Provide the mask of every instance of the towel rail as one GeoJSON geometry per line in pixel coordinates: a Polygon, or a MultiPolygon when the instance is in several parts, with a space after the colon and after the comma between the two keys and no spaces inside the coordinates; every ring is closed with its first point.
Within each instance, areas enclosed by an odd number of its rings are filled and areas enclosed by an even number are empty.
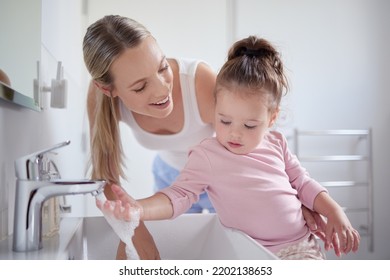
{"type": "MultiPolygon", "coordinates": [[[[356,178],[351,178],[351,180],[331,180],[320,182],[324,187],[333,189],[338,188],[363,187],[367,187],[367,196],[366,205],[354,207],[344,207],[344,210],[349,213],[363,212],[367,214],[366,224],[359,225],[359,229],[363,231],[361,235],[368,237],[368,250],[372,253],[374,249],[373,220],[373,183],[372,160],[372,129],[358,129],[352,130],[348,129],[334,130],[308,130],[294,129],[294,147],[295,153],[304,166],[304,162],[328,163],[333,162],[348,164],[348,162],[357,162],[359,161],[366,162],[366,175],[364,180],[353,180],[356,178]],[[321,155],[315,154],[307,155],[302,153],[301,149],[304,149],[302,142],[302,137],[310,138],[311,142],[309,143],[316,143],[316,137],[326,137],[328,136],[342,137],[347,136],[352,137],[350,141],[365,141],[365,146],[366,154],[361,154],[356,151],[356,154],[341,154],[321,155]]],[[[335,146],[337,144],[337,137],[335,146]]]]}

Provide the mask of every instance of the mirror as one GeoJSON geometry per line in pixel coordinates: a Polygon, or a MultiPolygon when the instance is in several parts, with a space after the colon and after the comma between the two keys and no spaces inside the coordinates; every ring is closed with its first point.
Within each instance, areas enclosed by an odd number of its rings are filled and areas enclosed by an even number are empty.
{"type": "Polygon", "coordinates": [[[22,7],[18,1],[10,0],[1,0],[0,19],[0,32],[1,36],[0,51],[0,69],[9,79],[2,79],[0,98],[12,101],[12,100],[4,98],[4,91],[9,95],[11,89],[14,93],[13,96],[25,96],[13,100],[23,100],[30,104],[34,104],[34,79],[36,79],[38,74],[37,63],[40,59],[41,55],[41,0],[34,0],[24,1],[22,7]]]}

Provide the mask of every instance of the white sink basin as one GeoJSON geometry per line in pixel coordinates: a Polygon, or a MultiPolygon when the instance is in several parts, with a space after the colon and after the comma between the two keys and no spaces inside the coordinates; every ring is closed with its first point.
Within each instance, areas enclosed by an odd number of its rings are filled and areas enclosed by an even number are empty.
{"type": "MultiPolygon", "coordinates": [[[[173,220],[145,222],[152,235],[160,252],[161,258],[167,260],[199,260],[206,259],[210,260],[215,259],[275,259],[275,256],[248,236],[241,232],[223,227],[220,223],[218,217],[214,214],[185,214],[173,220]]],[[[117,247],[119,239],[106,221],[104,217],[86,217],[83,221],[74,235],[67,249],[69,254],[69,259],[82,259],[105,260],[115,259],[117,247]]]]}

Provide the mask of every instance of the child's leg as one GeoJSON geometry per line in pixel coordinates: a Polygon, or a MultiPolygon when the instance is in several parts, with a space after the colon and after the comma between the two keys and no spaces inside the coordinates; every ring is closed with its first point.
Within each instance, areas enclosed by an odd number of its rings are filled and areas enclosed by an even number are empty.
{"type": "Polygon", "coordinates": [[[322,251],[321,248],[313,234],[310,234],[308,238],[296,244],[291,245],[286,248],[282,249],[278,252],[276,254],[277,257],[284,260],[322,260],[326,259],[325,255],[322,251]]]}

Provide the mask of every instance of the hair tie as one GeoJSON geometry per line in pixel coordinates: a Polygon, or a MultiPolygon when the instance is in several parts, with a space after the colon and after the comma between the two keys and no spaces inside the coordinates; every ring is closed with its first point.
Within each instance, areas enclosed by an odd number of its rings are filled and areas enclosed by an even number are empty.
{"type": "Polygon", "coordinates": [[[249,57],[260,57],[265,55],[270,52],[264,49],[256,49],[258,50],[253,49],[249,49],[245,47],[242,47],[238,49],[236,53],[238,56],[242,56],[245,55],[249,57]]]}

